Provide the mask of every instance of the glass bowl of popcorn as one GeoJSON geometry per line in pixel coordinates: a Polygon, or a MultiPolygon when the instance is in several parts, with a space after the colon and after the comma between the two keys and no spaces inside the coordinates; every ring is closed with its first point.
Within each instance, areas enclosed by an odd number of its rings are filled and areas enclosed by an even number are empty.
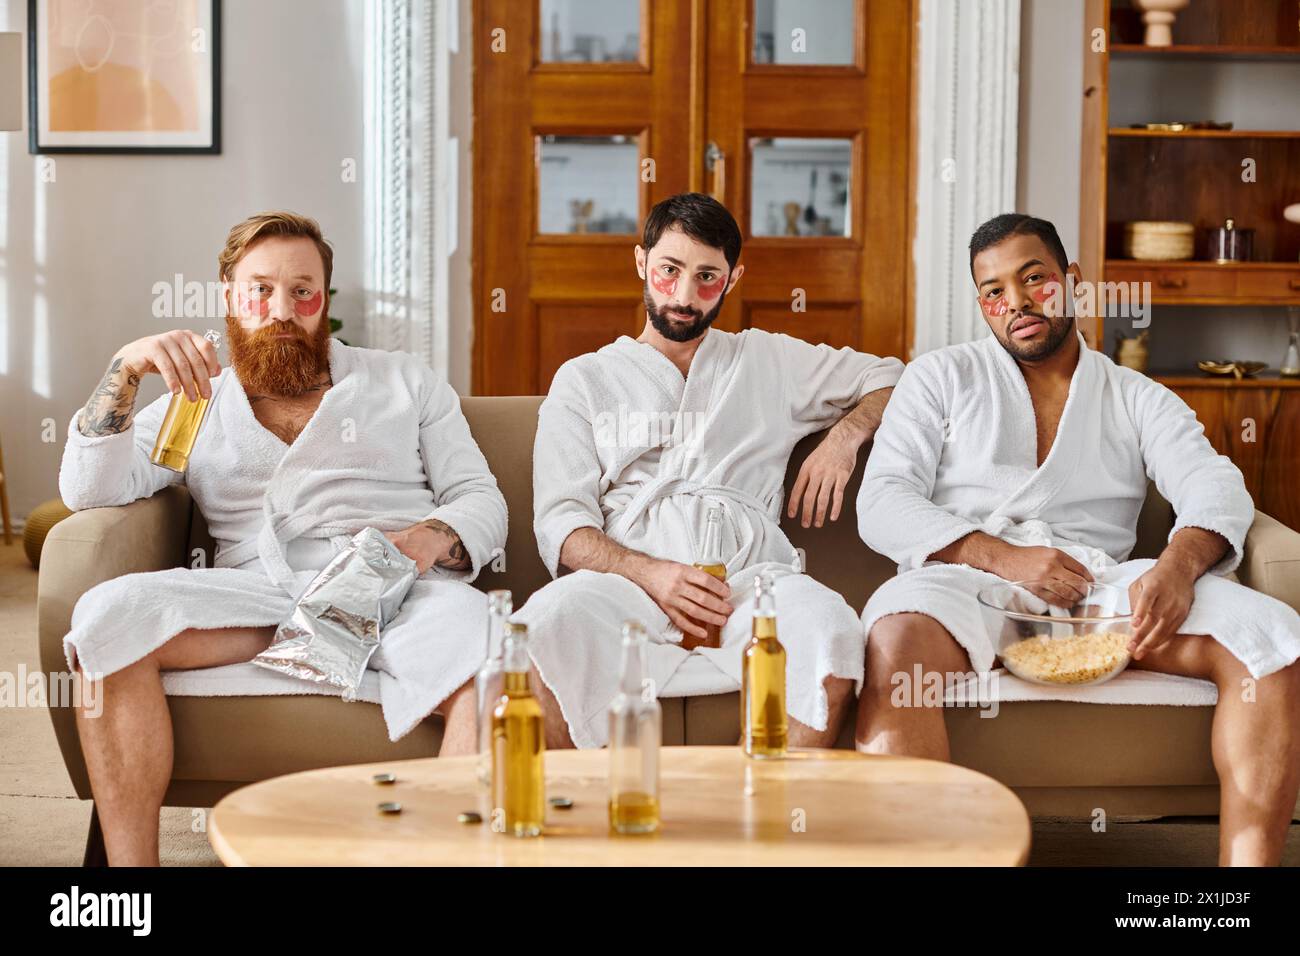
{"type": "Polygon", "coordinates": [[[995,585],[982,589],[977,596],[985,623],[1002,665],[1012,674],[1029,682],[1052,686],[1088,686],[1104,683],[1125,669],[1130,662],[1131,616],[1127,589],[1105,584],[1091,583],[1080,600],[1069,606],[1051,603],[1043,597],[1053,593],[1053,587],[1044,582],[1021,581],[995,585]]]}

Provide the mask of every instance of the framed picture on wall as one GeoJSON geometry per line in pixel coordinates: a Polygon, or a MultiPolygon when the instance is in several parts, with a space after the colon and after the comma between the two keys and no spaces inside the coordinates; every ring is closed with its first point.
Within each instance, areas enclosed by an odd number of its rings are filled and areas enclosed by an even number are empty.
{"type": "Polygon", "coordinates": [[[220,153],[220,0],[28,0],[30,151],[36,153],[220,153]]]}

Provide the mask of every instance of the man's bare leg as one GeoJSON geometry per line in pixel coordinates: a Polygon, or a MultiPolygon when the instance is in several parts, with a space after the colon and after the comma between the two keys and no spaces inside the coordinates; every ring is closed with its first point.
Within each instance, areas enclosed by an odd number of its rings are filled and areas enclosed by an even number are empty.
{"type": "Polygon", "coordinates": [[[530,686],[538,698],[543,711],[545,742],[546,748],[552,750],[571,749],[575,747],[558,701],[535,668],[530,671],[530,686]]]}
{"type": "Polygon", "coordinates": [[[444,717],[444,729],[439,756],[451,756],[472,755],[477,753],[477,703],[474,680],[472,677],[434,710],[444,717]]]}
{"type": "Polygon", "coordinates": [[[1131,664],[1135,668],[1213,680],[1219,691],[1212,729],[1212,753],[1221,788],[1219,865],[1279,865],[1300,785],[1300,661],[1255,682],[1241,662],[1213,638],[1202,635],[1180,635],[1131,664]]]}
{"type": "MultiPolygon", "coordinates": [[[[859,701],[855,738],[856,747],[860,752],[912,756],[946,761],[950,759],[949,744],[942,707],[896,706],[891,699],[895,689],[894,675],[902,673],[912,682],[918,663],[923,675],[969,673],[971,668],[968,654],[935,619],[924,614],[902,613],[882,617],[873,624],[866,645],[866,668],[863,688],[859,701]]],[[[906,695],[910,704],[914,696],[910,693],[906,695]]]]}
{"type": "Polygon", "coordinates": [[[187,629],[141,660],[100,680],[95,693],[96,716],[83,706],[75,716],[110,865],[158,866],[159,810],[172,772],[173,748],[172,728],[160,671],[210,667],[247,661],[269,645],[275,629],[265,628],[187,629]]]}
{"type": "Polygon", "coordinates": [[[826,748],[833,747],[838,736],[845,714],[848,702],[852,699],[853,681],[847,679],[828,676],[823,683],[828,699],[828,718],[826,730],[818,731],[791,717],[789,719],[788,744],[792,747],[809,747],[826,748]]]}

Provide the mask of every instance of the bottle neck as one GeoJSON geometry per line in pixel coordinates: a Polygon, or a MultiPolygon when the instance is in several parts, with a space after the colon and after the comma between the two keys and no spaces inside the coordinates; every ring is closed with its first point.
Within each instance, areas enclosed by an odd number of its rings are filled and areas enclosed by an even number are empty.
{"type": "Polygon", "coordinates": [[[622,659],[620,683],[620,691],[624,694],[630,696],[639,696],[642,692],[646,668],[645,663],[645,641],[641,641],[624,639],[622,646],[622,659]]]}
{"type": "Polygon", "coordinates": [[[484,660],[491,660],[494,655],[494,649],[503,648],[506,624],[509,616],[512,612],[512,603],[510,591],[494,591],[489,593],[488,624],[486,634],[484,660]]]}
{"type": "Polygon", "coordinates": [[[709,509],[702,551],[698,563],[705,565],[711,565],[722,564],[721,549],[721,510],[715,507],[709,509]]]}
{"type": "Polygon", "coordinates": [[[644,625],[638,620],[630,619],[624,622],[622,630],[622,658],[619,690],[621,694],[628,697],[637,698],[642,694],[647,671],[646,660],[646,649],[647,643],[644,625]]]}
{"type": "Polygon", "coordinates": [[[531,693],[528,673],[526,671],[521,673],[507,671],[503,674],[502,689],[506,695],[516,697],[531,693]]]}
{"type": "Polygon", "coordinates": [[[526,632],[521,632],[512,628],[506,632],[503,648],[503,656],[502,669],[507,673],[518,673],[527,674],[530,668],[530,661],[527,648],[526,632]]]}

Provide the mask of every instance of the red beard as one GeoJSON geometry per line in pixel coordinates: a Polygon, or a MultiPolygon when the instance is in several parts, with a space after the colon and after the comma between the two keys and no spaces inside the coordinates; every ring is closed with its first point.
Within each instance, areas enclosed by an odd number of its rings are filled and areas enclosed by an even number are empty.
{"type": "Polygon", "coordinates": [[[328,318],[323,315],[314,336],[309,335],[293,322],[276,322],[252,332],[245,331],[234,316],[227,317],[227,327],[230,361],[239,380],[248,394],[300,395],[316,384],[322,371],[327,369],[330,337],[328,318]],[[275,337],[286,332],[293,333],[294,339],[280,339],[275,337]]]}

